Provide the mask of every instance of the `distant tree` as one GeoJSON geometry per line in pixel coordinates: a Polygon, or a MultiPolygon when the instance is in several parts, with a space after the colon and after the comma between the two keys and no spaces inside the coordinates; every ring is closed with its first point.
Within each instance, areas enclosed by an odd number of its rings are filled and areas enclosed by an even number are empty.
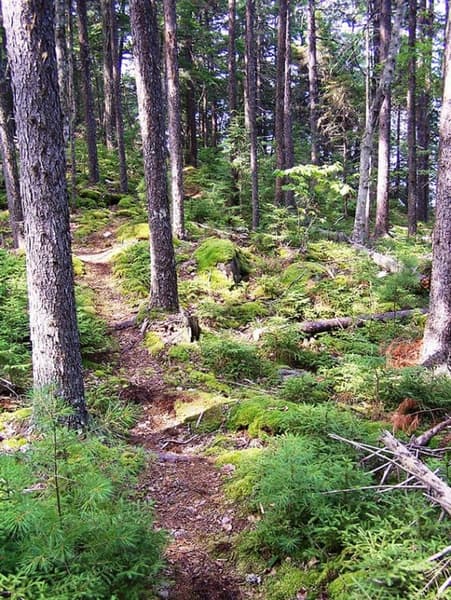
{"type": "Polygon", "coordinates": [[[319,165],[319,146],[318,123],[318,106],[319,102],[318,79],[317,51],[316,44],[316,25],[315,8],[316,10],[315,0],[308,0],[307,11],[307,26],[308,48],[308,65],[309,87],[309,111],[311,147],[311,163],[315,165],[319,165]]]}
{"type": "Polygon", "coordinates": [[[116,126],[115,103],[115,89],[113,75],[113,62],[114,62],[112,45],[113,37],[114,0],[101,0],[102,26],[103,54],[103,90],[104,101],[103,122],[106,146],[109,150],[113,150],[116,146],[116,126]]]}
{"type": "Polygon", "coordinates": [[[447,19],[445,56],[443,101],[440,115],[438,173],[436,199],[436,218],[433,239],[433,247],[432,270],[429,314],[424,334],[420,363],[429,367],[434,367],[439,371],[450,374],[451,370],[451,255],[450,251],[451,243],[451,180],[451,20],[448,13],[447,19]]]}
{"type": "Polygon", "coordinates": [[[255,0],[246,0],[246,7],[245,61],[246,67],[245,101],[246,123],[249,135],[250,153],[251,191],[252,217],[252,228],[255,229],[259,226],[260,214],[259,204],[258,177],[257,136],[256,111],[256,59],[254,38],[255,16],[255,0]]]}
{"type": "Polygon", "coordinates": [[[408,235],[415,235],[417,230],[417,162],[416,139],[416,51],[416,32],[417,10],[417,0],[409,0],[408,5],[408,46],[409,50],[408,71],[407,106],[407,134],[408,156],[408,235]]]}
{"type": "MultiPolygon", "coordinates": [[[[389,176],[390,154],[391,118],[391,90],[388,89],[379,111],[379,127],[378,150],[377,173],[376,219],[375,228],[375,236],[378,237],[388,233],[389,225],[389,176]]],[[[380,29],[380,63],[383,64],[387,58],[389,48],[391,31],[391,0],[381,0],[380,29]]]]}
{"type": "Polygon", "coordinates": [[[7,68],[5,34],[2,23],[0,29],[1,36],[0,57],[0,149],[7,199],[10,223],[14,248],[20,248],[24,246],[23,231],[23,215],[20,191],[19,173],[17,161],[17,150],[15,140],[15,123],[13,113],[13,99],[10,79],[7,68]]]}
{"type": "Polygon", "coordinates": [[[24,210],[28,293],[34,388],[41,389],[51,386],[73,409],[72,425],[85,426],[88,418],[85,402],[82,366],[76,316],[69,222],[69,216],[61,107],[58,91],[52,0],[15,0],[3,3],[4,26],[6,30],[9,61],[11,68],[20,159],[21,193],[24,210]]]}
{"type": "Polygon", "coordinates": [[[76,0],[78,21],[81,73],[81,81],[83,93],[86,133],[88,153],[88,167],[90,184],[99,182],[99,171],[96,141],[96,125],[94,109],[94,100],[91,82],[91,60],[88,33],[88,26],[86,0],[76,0]]]}
{"type": "MultiPolygon", "coordinates": [[[[285,55],[284,76],[283,116],[284,138],[284,169],[291,169],[294,165],[294,147],[293,136],[292,113],[291,68],[291,17],[290,0],[287,0],[286,29],[285,55]]],[[[284,190],[284,206],[291,207],[295,206],[293,190],[284,190]]]]}
{"type": "MultiPolygon", "coordinates": [[[[286,52],[288,0],[279,0],[278,7],[277,38],[276,71],[275,121],[275,142],[276,164],[278,170],[285,170],[285,149],[284,104],[285,82],[286,52]]],[[[275,203],[280,206],[284,204],[284,193],[282,188],[283,182],[283,178],[277,176],[275,191],[275,203]]]]}
{"type": "Polygon", "coordinates": [[[358,190],[356,210],[352,238],[354,242],[363,244],[367,241],[368,229],[368,221],[367,204],[370,182],[370,169],[373,145],[374,132],[376,123],[376,118],[386,94],[392,83],[397,55],[399,47],[401,21],[404,9],[404,0],[397,0],[391,37],[386,59],[379,83],[370,106],[367,112],[365,128],[360,147],[359,185],[358,190]]]}
{"type": "Polygon", "coordinates": [[[168,141],[170,168],[170,182],[172,206],[172,228],[174,236],[180,239],[185,238],[184,217],[183,165],[182,143],[181,112],[177,41],[176,16],[176,0],[163,0],[164,20],[165,58],[166,69],[168,117],[168,141]]]}
{"type": "Polygon", "coordinates": [[[157,25],[156,4],[155,0],[130,0],[130,14],[133,39],[139,114],[141,129],[149,218],[150,238],[151,276],[150,307],[170,311],[178,311],[178,300],[177,281],[175,259],[172,237],[166,175],[164,108],[160,64],[160,39],[157,25]]]}

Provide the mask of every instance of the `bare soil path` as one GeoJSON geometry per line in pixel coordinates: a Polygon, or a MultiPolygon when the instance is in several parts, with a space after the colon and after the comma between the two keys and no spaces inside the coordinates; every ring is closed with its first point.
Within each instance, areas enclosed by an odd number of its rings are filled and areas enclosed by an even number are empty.
{"type": "Polygon", "coordinates": [[[82,282],[94,291],[98,313],[109,325],[118,347],[116,370],[130,382],[124,392],[129,400],[142,405],[142,416],[132,433],[132,442],[149,450],[148,464],[141,478],[138,492],[141,497],[155,501],[156,525],[168,531],[170,538],[166,553],[167,567],[165,574],[167,583],[157,591],[158,597],[174,600],[239,600],[258,596],[236,573],[231,556],[232,537],[245,526],[225,497],[222,489],[223,477],[211,459],[202,455],[211,440],[211,435],[193,435],[188,426],[177,421],[173,404],[178,400],[183,400],[183,393],[166,387],[163,380],[163,368],[156,359],[151,357],[143,345],[140,330],[132,325],[122,327],[117,324],[132,323],[135,316],[117,287],[111,273],[110,259],[115,250],[113,248],[101,253],[79,255],[86,267],[82,282]]]}

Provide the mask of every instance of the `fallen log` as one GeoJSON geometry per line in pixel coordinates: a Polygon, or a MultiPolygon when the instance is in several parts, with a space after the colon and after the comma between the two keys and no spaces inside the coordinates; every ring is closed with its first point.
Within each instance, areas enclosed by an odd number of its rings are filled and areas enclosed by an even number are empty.
{"type": "Polygon", "coordinates": [[[382,442],[393,454],[392,461],[398,465],[403,470],[412,476],[426,487],[431,500],[441,506],[447,513],[451,515],[451,488],[417,458],[400,442],[389,432],[385,431],[380,438],[382,442]]]}
{"type": "Polygon", "coordinates": [[[427,314],[428,309],[424,308],[422,309],[404,309],[397,311],[392,311],[367,315],[362,315],[354,317],[340,317],[310,321],[304,321],[300,323],[299,327],[301,331],[309,336],[313,336],[320,333],[337,329],[344,329],[352,327],[360,327],[369,321],[377,321],[384,322],[396,319],[405,319],[411,317],[414,313],[419,311],[423,314],[427,314]]]}
{"type": "Polygon", "coordinates": [[[435,425],[431,428],[420,435],[413,437],[409,445],[416,447],[426,446],[433,437],[442,431],[446,429],[451,426],[451,416],[448,416],[445,420],[435,425]]]}

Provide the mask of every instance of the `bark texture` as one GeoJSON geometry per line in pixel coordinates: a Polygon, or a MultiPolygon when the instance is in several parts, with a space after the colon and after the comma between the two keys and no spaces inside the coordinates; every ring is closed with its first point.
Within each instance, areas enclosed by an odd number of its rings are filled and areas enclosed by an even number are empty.
{"type": "Polygon", "coordinates": [[[436,220],[434,229],[430,303],[430,312],[424,335],[421,359],[423,365],[433,367],[442,372],[450,373],[451,343],[451,184],[451,41],[450,20],[448,16],[446,32],[446,46],[443,101],[440,118],[440,131],[438,173],[436,200],[436,220]]]}
{"type": "Polygon", "coordinates": [[[24,209],[27,262],[27,276],[34,387],[41,390],[50,387],[74,408],[73,424],[83,427],[87,421],[79,340],[76,317],[69,226],[69,218],[61,108],[59,100],[53,22],[53,2],[49,0],[16,0],[3,4],[4,23],[7,34],[8,53],[12,74],[21,168],[21,192],[24,209]]]}
{"type": "Polygon", "coordinates": [[[315,165],[319,165],[319,147],[318,124],[318,107],[319,103],[318,80],[316,37],[315,0],[308,0],[307,21],[308,53],[309,98],[309,113],[310,125],[311,147],[311,163],[315,165]]]}
{"type": "MultiPolygon", "coordinates": [[[[286,29],[285,54],[284,75],[284,93],[283,114],[284,136],[284,169],[291,169],[294,165],[294,148],[293,137],[292,114],[291,72],[291,26],[290,1],[287,0],[286,29]]],[[[288,207],[294,207],[295,205],[293,190],[284,190],[284,204],[288,207]]]]}
{"type": "Polygon", "coordinates": [[[84,108],[88,155],[88,165],[89,179],[91,183],[97,183],[99,180],[99,171],[96,142],[96,126],[94,108],[94,100],[91,82],[91,62],[88,32],[87,15],[86,0],[76,0],[77,4],[77,11],[79,34],[80,60],[81,68],[81,78],[84,104],[84,108]]]}
{"type": "Polygon", "coordinates": [[[172,228],[174,236],[180,239],[185,238],[184,219],[183,165],[181,129],[181,110],[177,42],[176,17],[176,7],[175,0],[163,0],[164,14],[164,30],[168,112],[168,143],[170,166],[170,178],[172,209],[172,228]]]}
{"type": "MultiPolygon", "coordinates": [[[[285,68],[287,20],[287,0],[279,0],[277,39],[276,71],[275,126],[275,139],[276,165],[278,170],[282,170],[285,168],[284,127],[284,98],[285,76],[285,68]]],[[[282,189],[283,181],[283,177],[277,177],[275,187],[275,203],[280,206],[284,204],[284,194],[282,189]]]]}
{"type": "Polygon", "coordinates": [[[149,216],[150,236],[151,276],[150,307],[171,311],[178,311],[178,298],[175,259],[172,238],[169,205],[167,189],[165,155],[165,135],[160,66],[160,50],[155,1],[150,0],[130,0],[130,12],[134,49],[139,115],[140,120],[149,216]]]}
{"type": "Polygon", "coordinates": [[[103,76],[104,98],[104,108],[103,119],[105,138],[107,149],[112,150],[116,147],[116,127],[115,104],[115,90],[113,74],[113,50],[112,46],[113,36],[113,18],[114,8],[112,0],[101,0],[102,22],[103,46],[103,76]]]}
{"type": "Polygon", "coordinates": [[[408,28],[409,32],[408,39],[409,53],[408,76],[407,105],[407,134],[408,156],[408,235],[415,235],[417,230],[417,168],[416,145],[416,12],[417,0],[409,0],[409,9],[408,28]]]}

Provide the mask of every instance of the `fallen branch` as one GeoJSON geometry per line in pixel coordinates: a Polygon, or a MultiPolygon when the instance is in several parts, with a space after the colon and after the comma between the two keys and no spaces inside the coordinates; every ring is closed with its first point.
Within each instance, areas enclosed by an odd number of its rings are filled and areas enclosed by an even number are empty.
{"type": "Polygon", "coordinates": [[[451,426],[451,417],[448,416],[445,420],[437,424],[417,437],[413,437],[409,445],[417,447],[422,446],[426,446],[433,437],[445,429],[451,426]]]}
{"type": "Polygon", "coordinates": [[[369,321],[376,321],[385,322],[390,320],[410,318],[414,313],[419,311],[423,314],[427,314],[428,309],[404,309],[397,311],[392,311],[367,315],[362,315],[355,317],[339,317],[328,319],[324,319],[312,321],[302,321],[299,326],[301,331],[309,336],[313,336],[319,333],[339,329],[344,329],[352,327],[360,327],[369,321]]]}
{"type": "Polygon", "coordinates": [[[431,491],[430,496],[433,501],[441,506],[447,513],[451,515],[451,488],[418,459],[400,442],[391,434],[387,430],[381,435],[381,440],[387,448],[393,452],[393,459],[396,464],[419,481],[425,485],[427,489],[431,491]]]}

